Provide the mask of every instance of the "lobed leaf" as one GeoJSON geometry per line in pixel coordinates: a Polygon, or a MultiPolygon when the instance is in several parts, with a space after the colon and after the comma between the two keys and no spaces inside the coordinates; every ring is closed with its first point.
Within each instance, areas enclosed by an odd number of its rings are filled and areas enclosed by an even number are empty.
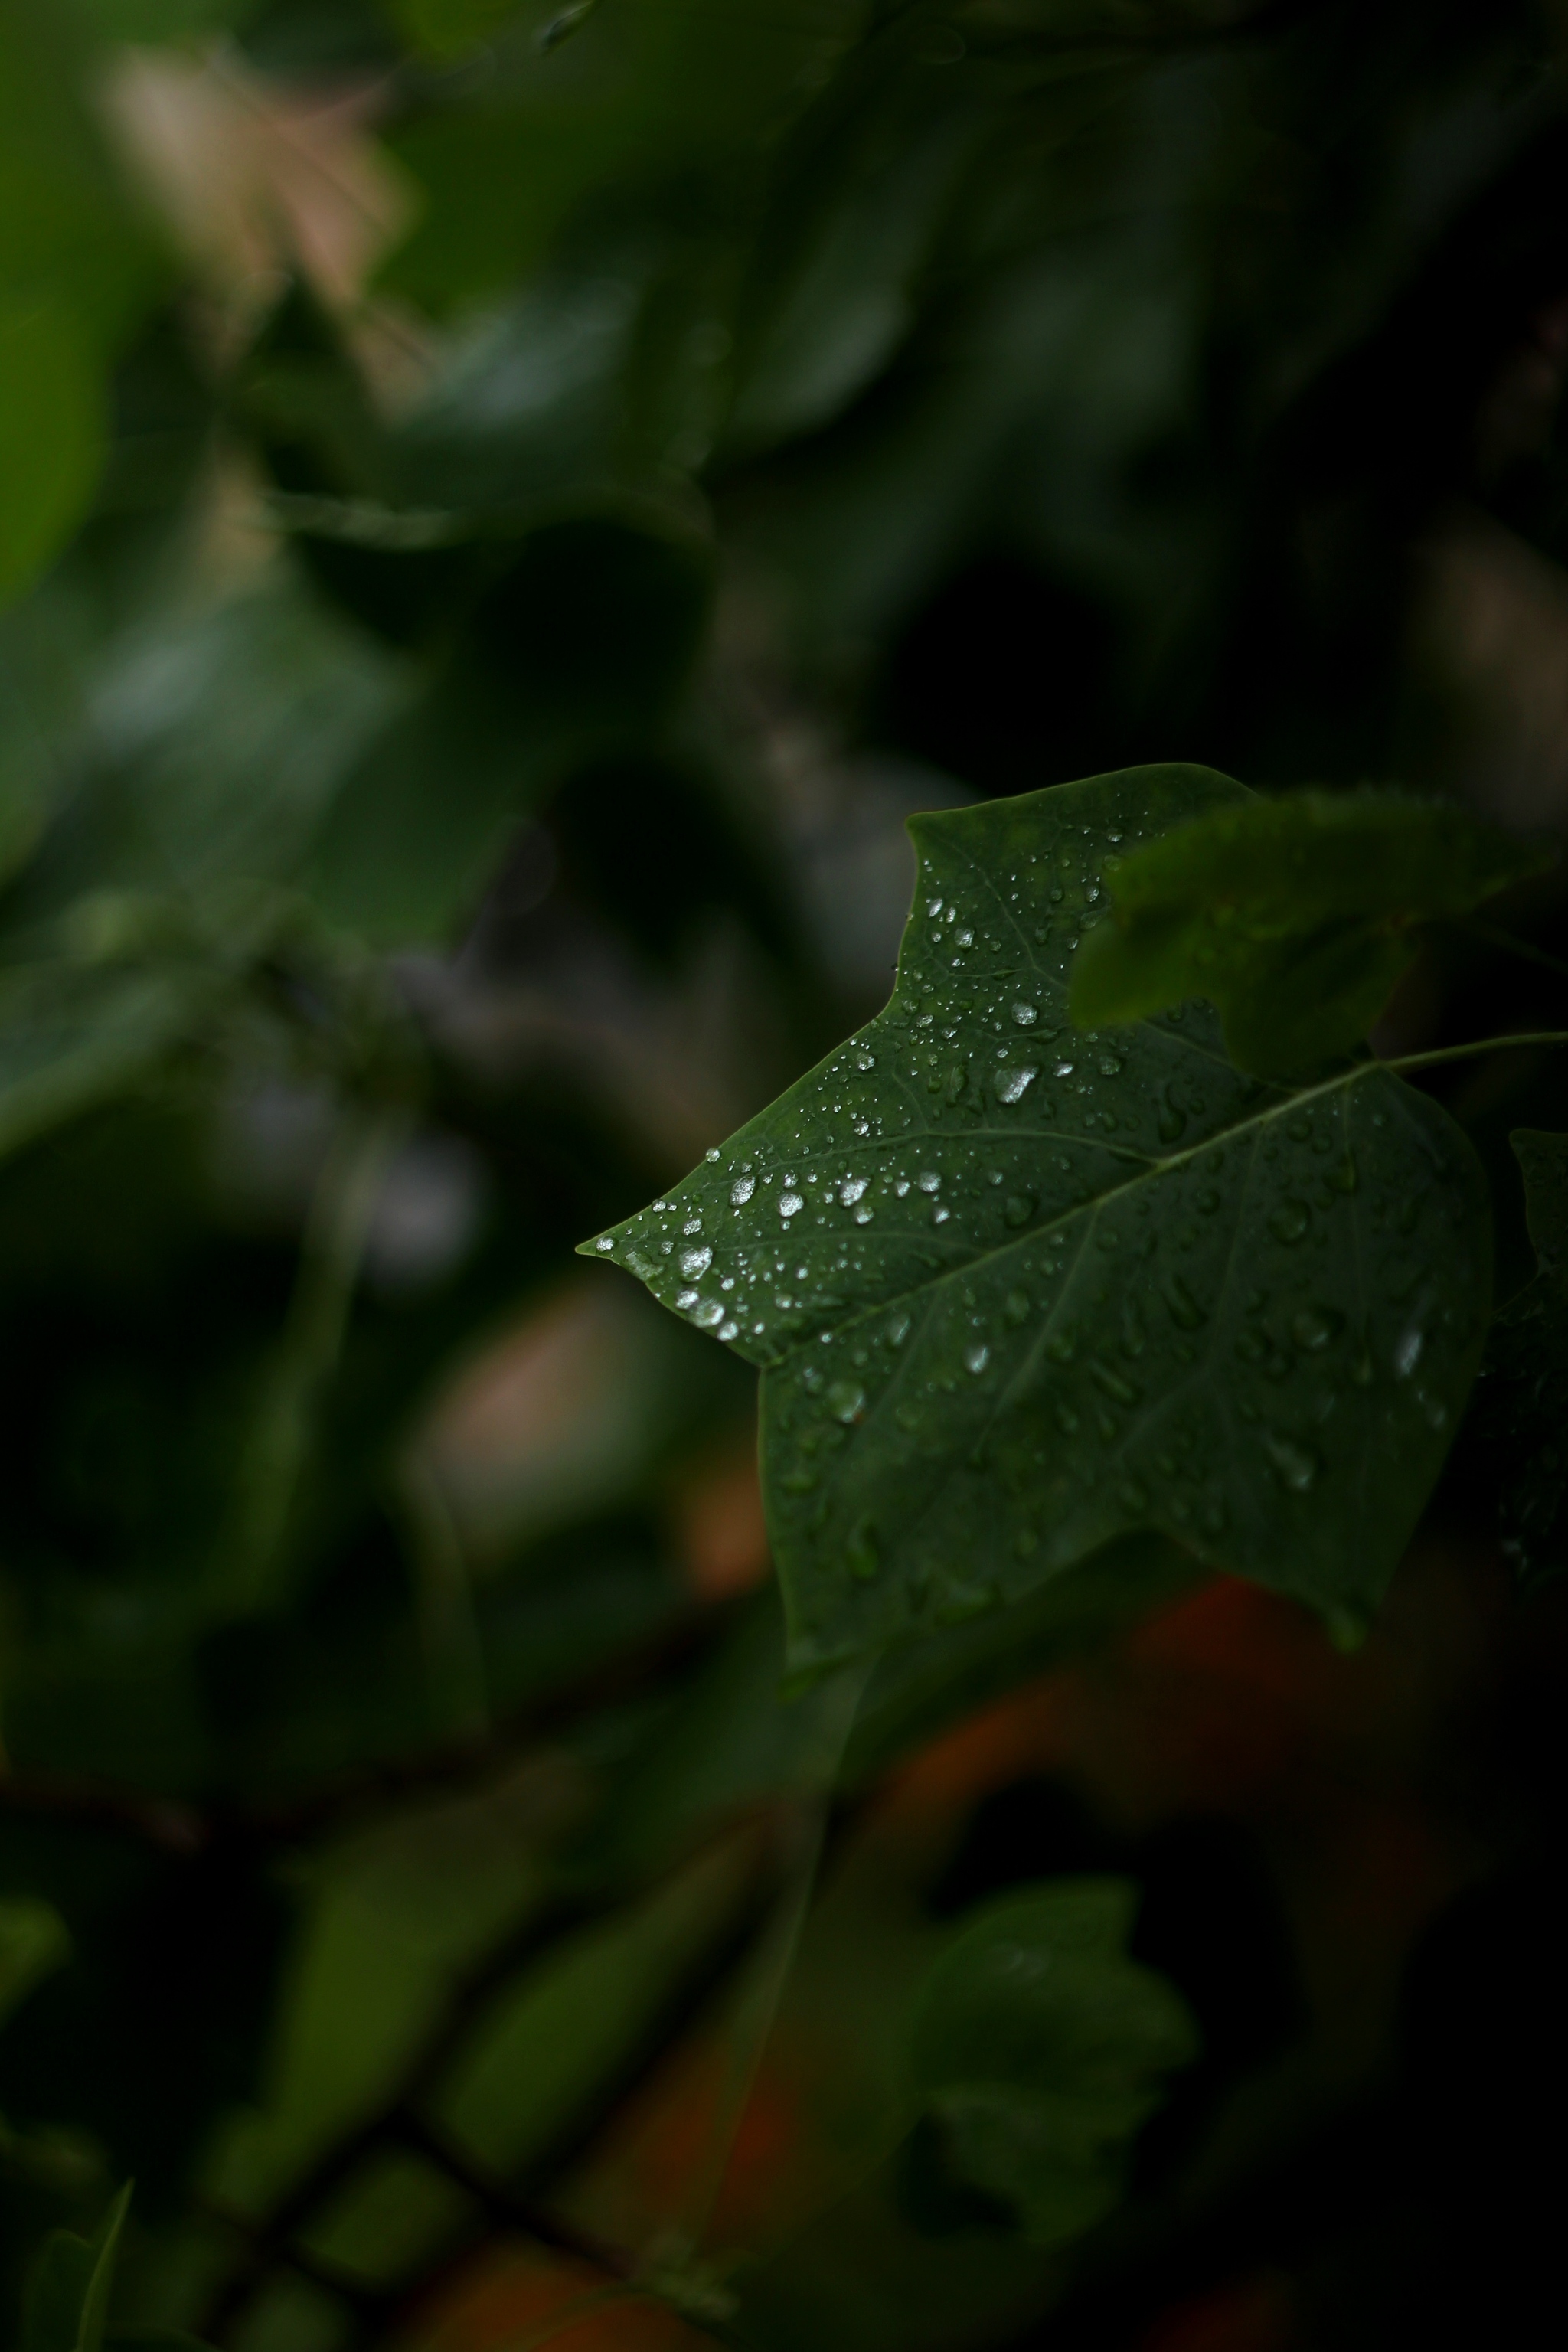
{"type": "Polygon", "coordinates": [[[1178,1993],[1165,1979],[1126,1957],[1137,1892],[1127,1881],[1107,1878],[1060,1882],[1006,1896],[973,1919],[935,1962],[921,1992],[910,2035],[910,2065],[922,2100],[942,2126],[951,2159],[965,2180],[1012,2207],[1029,2238],[1041,2244],[1060,2244],[1082,2233],[1120,2202],[1135,2134],[1161,2102],[1163,2077],[1197,2055],[1197,2030],[1178,1993]]]}
{"type": "Polygon", "coordinates": [[[1150,766],[913,822],[921,873],[892,1000],[882,1013],[652,1206],[585,1246],[637,1274],[664,1303],[763,1367],[761,1456],[795,1670],[813,1670],[1023,1597],[1120,1534],[1154,1528],[1204,1559],[1359,1622],[1382,1594],[1440,1466],[1477,1368],[1490,1300],[1490,1239],[1483,1177],[1468,1144],[1440,1108],[1372,1062],[1297,1094],[1233,1071],[1208,1011],[1193,1005],[1111,1035],[1074,1034],[1066,1011],[1072,956],[1102,897],[1105,858],[1206,809],[1238,803],[1243,788],[1206,769],[1150,766]]]}
{"type": "Polygon", "coordinates": [[[1295,1075],[1316,1068],[1363,1041],[1416,950],[1415,926],[1430,919],[1462,916],[1504,886],[1552,865],[1556,853],[1510,838],[1457,808],[1382,793],[1350,795],[1311,792],[1220,805],[1108,867],[1110,916],[1086,938],[1072,976],[1072,1017],[1082,1026],[1124,1023],[1202,995],[1219,1008],[1227,1051],[1239,1067],[1263,1075],[1295,1075]]]}

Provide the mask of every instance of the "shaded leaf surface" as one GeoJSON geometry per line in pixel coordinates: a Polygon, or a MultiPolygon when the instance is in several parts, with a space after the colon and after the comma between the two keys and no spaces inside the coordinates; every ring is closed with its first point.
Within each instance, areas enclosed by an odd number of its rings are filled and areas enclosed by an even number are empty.
{"type": "Polygon", "coordinates": [[[1219,1008],[1227,1051],[1239,1067],[1268,1076],[1306,1072],[1362,1042],[1416,950],[1415,926],[1433,918],[1461,916],[1508,883],[1552,864],[1554,853],[1512,840],[1458,809],[1384,793],[1302,793],[1269,799],[1248,796],[1215,808],[1107,868],[1111,916],[1087,938],[1071,978],[1072,1017],[1085,1026],[1127,1022],[1202,995],[1219,1008]]]}
{"type": "Polygon", "coordinates": [[[1104,856],[1242,791],[1208,770],[1148,767],[914,823],[919,892],[889,1006],[667,1196],[591,1246],[640,1276],[661,1300],[762,1365],[763,1478],[797,1668],[811,1668],[1020,1597],[1121,1533],[1155,1528],[1211,1562],[1357,1618],[1381,1596],[1441,1463],[1478,1363],[1489,1297],[1489,1230],[1479,1166],[1444,1111],[1373,1063],[1296,1096],[1231,1070],[1209,1013],[1193,1005],[1111,1036],[1079,1035],[1067,1025],[1068,977],[1083,923],[1101,900],[1104,856]]]}
{"type": "Polygon", "coordinates": [[[1162,2097],[1162,2077],[1196,2056],[1197,2032],[1182,2000],[1166,1979],[1126,1957],[1137,1892],[1127,1880],[1064,1881],[990,1905],[937,1960],[923,1988],[911,2034],[911,2068],[923,2100],[943,2126],[951,2159],[965,2180],[1012,2208],[1029,2238],[1043,2244],[1063,2243],[1094,2224],[1119,2202],[1133,2139],[1162,2097]]]}

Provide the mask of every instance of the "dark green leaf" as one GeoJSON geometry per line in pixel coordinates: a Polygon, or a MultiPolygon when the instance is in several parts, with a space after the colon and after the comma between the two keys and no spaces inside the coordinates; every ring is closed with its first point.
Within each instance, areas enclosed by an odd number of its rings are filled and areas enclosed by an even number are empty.
{"type": "Polygon", "coordinates": [[[101,2352],[120,2237],[132,2191],[129,2183],[118,2193],[91,2242],[65,2231],[55,2231],[45,2243],[30,2289],[22,2352],[101,2352]]]}
{"type": "Polygon", "coordinates": [[[706,617],[711,578],[708,550],[686,534],[603,516],[566,520],[534,531],[474,610],[461,647],[417,701],[388,726],[358,762],[324,828],[316,860],[314,894],[329,919],[381,944],[442,936],[475,902],[512,829],[578,762],[638,745],[658,724],[684,681],[706,617]]]}
{"type": "Polygon", "coordinates": [[[57,551],[89,507],[107,446],[105,374],[114,346],[155,286],[157,266],[135,211],[119,180],[80,89],[84,64],[69,14],[0,0],[0,601],[9,601],[57,551]]]}
{"type": "Polygon", "coordinates": [[[1436,917],[1460,917],[1505,885],[1552,865],[1556,853],[1513,840],[1457,808],[1389,795],[1306,793],[1257,799],[1232,786],[1233,799],[1114,863],[1106,861],[1110,912],[1086,938],[1072,972],[1070,1012],[1083,1028],[1129,1022],[1201,995],[1219,1008],[1227,1052],[1241,1069],[1288,1076],[1313,1069],[1362,1042],[1415,951],[1415,926],[1436,917]]]}
{"type": "Polygon", "coordinates": [[[1133,2137],[1161,2101],[1163,2077],[1197,2055],[1197,2033],[1184,2003],[1167,1979],[1126,1957],[1137,1895],[1131,1883],[1110,1878],[1059,1882],[1005,1897],[973,1918],[935,1964],[923,1988],[911,2034],[911,2069],[923,2103],[942,2125],[951,2160],[963,2179],[1013,2209],[1029,2239],[1047,2245],[1067,2242],[1104,2217],[1121,2198],[1133,2137]]]}
{"type": "Polygon", "coordinates": [[[1213,1017],[1198,1006],[1097,1038],[1067,1026],[1068,975],[1084,921],[1101,900],[1104,857],[1239,791],[1207,770],[1152,767],[913,822],[921,877],[890,1005],[659,1202],[588,1246],[637,1274],[661,1300],[763,1366],[763,1479],[797,1668],[816,1667],[1022,1596],[1121,1532],[1154,1528],[1208,1560],[1358,1620],[1381,1596],[1435,1478],[1474,1376],[1489,1306],[1490,1244],[1483,1178],[1468,1144],[1443,1110],[1373,1063],[1297,1095],[1237,1076],[1225,1062],[1213,1017]]]}
{"type": "Polygon", "coordinates": [[[206,992],[196,975],[123,965],[61,964],[16,970],[0,977],[0,1154],[6,1153],[103,1097],[118,1093],[142,1077],[178,1037],[206,992]]]}

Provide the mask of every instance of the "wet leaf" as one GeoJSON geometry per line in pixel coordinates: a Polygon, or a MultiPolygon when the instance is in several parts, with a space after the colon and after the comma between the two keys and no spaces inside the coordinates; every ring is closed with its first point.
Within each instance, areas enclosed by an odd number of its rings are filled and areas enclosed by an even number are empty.
{"type": "Polygon", "coordinates": [[[1003,1898],[970,1922],[936,1962],[923,1988],[911,2033],[911,2067],[923,2102],[942,2126],[950,2162],[966,2181],[1013,2209],[1029,2239],[1057,2245],[1079,2235],[1120,2202],[1135,2134],[1161,2102],[1163,2077],[1197,2055],[1197,2032],[1180,1997],[1165,1979],[1126,1957],[1137,1892],[1128,1881],[1106,1878],[1058,1882],[1003,1898]]]}
{"type": "Polygon", "coordinates": [[[1553,864],[1555,852],[1512,839],[1457,808],[1389,794],[1302,793],[1271,799],[1240,795],[1141,848],[1108,872],[1110,916],[1088,936],[1071,978],[1072,1017],[1083,1026],[1127,1022],[1202,995],[1219,1008],[1227,1051],[1239,1067],[1266,1075],[1297,1075],[1315,1068],[1362,1042],[1417,950],[1417,926],[1435,918],[1462,916],[1504,886],[1553,864]]]}
{"type": "Polygon", "coordinates": [[[1022,1597],[1122,1532],[1156,1528],[1211,1564],[1303,1597],[1349,1627],[1376,1604],[1430,1490],[1473,1380],[1489,1306],[1490,1240],[1482,1175],[1467,1142],[1439,1107],[1371,1062],[1297,1094],[1237,1074],[1224,1059],[1215,1019],[1200,1005],[1099,1035],[1068,1025],[1068,977],[1084,923],[1102,902],[1105,856],[1242,792],[1203,769],[1154,766],[913,822],[920,877],[893,998],[886,1010],[652,1207],[584,1247],[637,1275],[662,1301],[761,1366],[764,1487],[797,1670],[814,1669],[1022,1597]]]}

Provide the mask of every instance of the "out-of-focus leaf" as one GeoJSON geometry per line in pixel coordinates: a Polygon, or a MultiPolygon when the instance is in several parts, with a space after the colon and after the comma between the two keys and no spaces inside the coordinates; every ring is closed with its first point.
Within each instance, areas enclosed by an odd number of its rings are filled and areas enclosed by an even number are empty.
{"type": "Polygon", "coordinates": [[[231,883],[277,883],[291,877],[346,768],[406,688],[399,667],[360,634],[333,624],[316,600],[285,584],[227,601],[192,623],[171,619],[126,635],[97,668],[83,698],[76,738],[59,747],[78,770],[78,789],[44,843],[8,914],[13,933],[57,921],[89,891],[168,895],[201,936],[204,908],[210,909],[219,940],[228,932],[235,910],[212,897],[231,883]]]}
{"type": "Polygon", "coordinates": [[[443,62],[458,58],[502,31],[519,14],[519,0],[392,0],[392,13],[413,47],[443,62]]]}
{"type": "Polygon", "coordinates": [[[330,496],[375,495],[384,471],[384,433],[359,369],[331,317],[306,281],[297,276],[268,318],[236,373],[229,395],[236,422],[248,428],[280,489],[288,492],[330,496]]]}
{"type": "Polygon", "coordinates": [[[684,533],[598,516],[562,522],[535,531],[474,609],[462,646],[414,707],[399,716],[366,751],[333,807],[315,854],[313,895],[328,919],[378,944],[441,938],[474,902],[511,829],[579,762],[639,745],[657,730],[684,682],[707,614],[711,576],[708,549],[684,533]]]}
{"type": "Polygon", "coordinates": [[[1538,1273],[1500,1313],[1492,1328],[1472,1419],[1475,1438],[1500,1476],[1502,1546],[1527,1584],[1562,1571],[1568,1563],[1568,1135],[1521,1129],[1509,1138],[1524,1178],[1528,1226],[1538,1257],[1538,1273]]]}
{"type": "Polygon", "coordinates": [[[107,444],[104,391],[100,369],[68,314],[58,308],[40,307],[0,314],[0,603],[11,600],[63,543],[87,509],[100,473],[107,444]]]}
{"type": "MultiPolygon", "coordinates": [[[[648,5],[597,8],[578,19],[571,40],[538,46],[531,39],[508,43],[493,77],[476,92],[462,91],[397,134],[394,148],[426,195],[423,216],[384,273],[387,283],[438,312],[514,282],[538,266],[560,229],[588,194],[702,171],[751,183],[760,151],[809,98],[814,68],[828,68],[858,20],[850,0],[783,0],[768,10],[737,9],[727,0],[698,0],[680,10],[648,5]]],[[[568,12],[563,6],[541,12],[537,26],[568,12]]]]}
{"type": "Polygon", "coordinates": [[[69,1933],[53,1905],[21,1895],[0,1900],[0,2021],[22,2002],[34,1986],[68,1958],[70,1948],[69,1933]]]}
{"type": "Polygon", "coordinates": [[[0,2031],[0,2105],[18,2124],[87,2131],[120,2168],[135,2155],[139,2198],[150,2218],[170,2212],[188,2188],[193,2162],[226,2111],[256,2094],[289,1916],[265,1856],[237,1841],[181,1852],[173,1819],[167,1850],[109,1823],[8,1820],[0,1824],[0,1891],[38,1892],[57,1907],[71,1936],[71,1958],[37,1986],[25,2005],[0,2031]]]}
{"type": "Polygon", "coordinates": [[[142,1077],[177,1039],[207,991],[204,974],[127,967],[58,964],[11,971],[0,977],[0,1154],[9,1151],[142,1077]]]}
{"type": "Polygon", "coordinates": [[[86,12],[104,39],[148,46],[173,43],[232,26],[248,14],[257,14],[257,0],[84,0],[86,12]]]}
{"type": "Polygon", "coordinates": [[[1461,916],[1503,887],[1554,864],[1556,852],[1511,839],[1459,809],[1388,794],[1310,793],[1225,803],[1105,865],[1110,912],[1087,936],[1072,968],[1071,1017],[1083,1029],[1129,1023],[1201,995],[1219,1009],[1227,1049],[1238,1067],[1266,1076],[1297,1076],[1352,1048],[1364,1037],[1416,950],[1415,927],[1433,919],[1461,916]]]}
{"type": "Polygon", "coordinates": [[[112,351],[156,285],[157,264],[127,193],[120,183],[80,92],[86,65],[68,11],[36,10],[20,0],[5,0],[0,8],[0,600],[9,601],[58,551],[88,509],[106,450],[104,376],[112,351]]]}
{"type": "Polygon", "coordinates": [[[53,2232],[44,2246],[29,2292],[22,2352],[101,2352],[120,2237],[132,2192],[129,2183],[118,2193],[91,2242],[65,2231],[53,2232]]]}
{"type": "Polygon", "coordinates": [[[642,1278],[660,1300],[762,1366],[763,1486],[797,1667],[822,1666],[1021,1598],[1119,1534],[1153,1528],[1209,1562],[1358,1619],[1380,1599],[1447,1452],[1479,1360],[1489,1304],[1490,1253],[1483,1181],[1468,1142],[1439,1107],[1371,1064],[1300,1095],[1265,1087],[1228,1068],[1211,1017],[1195,1006],[1110,1037],[1078,1037],[1067,1026],[1068,978],[1082,926],[1101,900],[1106,856],[1241,790],[1205,769],[1146,768],[913,822],[920,876],[890,1006],[652,1207],[588,1245],[642,1278]]]}
{"type": "Polygon", "coordinates": [[[1121,2199],[1134,2136],[1161,2102],[1163,2077],[1197,2055],[1196,2030],[1179,1995],[1165,1979],[1126,1957],[1137,1892],[1130,1881],[1062,1881],[1002,1899],[971,1920],[931,1968],[910,2030],[910,2065],[919,2095],[942,2125],[951,2161],[963,2179],[1012,2210],[1028,2238],[1042,2246],[1068,2242],[1103,2218],[1121,2199]]]}

